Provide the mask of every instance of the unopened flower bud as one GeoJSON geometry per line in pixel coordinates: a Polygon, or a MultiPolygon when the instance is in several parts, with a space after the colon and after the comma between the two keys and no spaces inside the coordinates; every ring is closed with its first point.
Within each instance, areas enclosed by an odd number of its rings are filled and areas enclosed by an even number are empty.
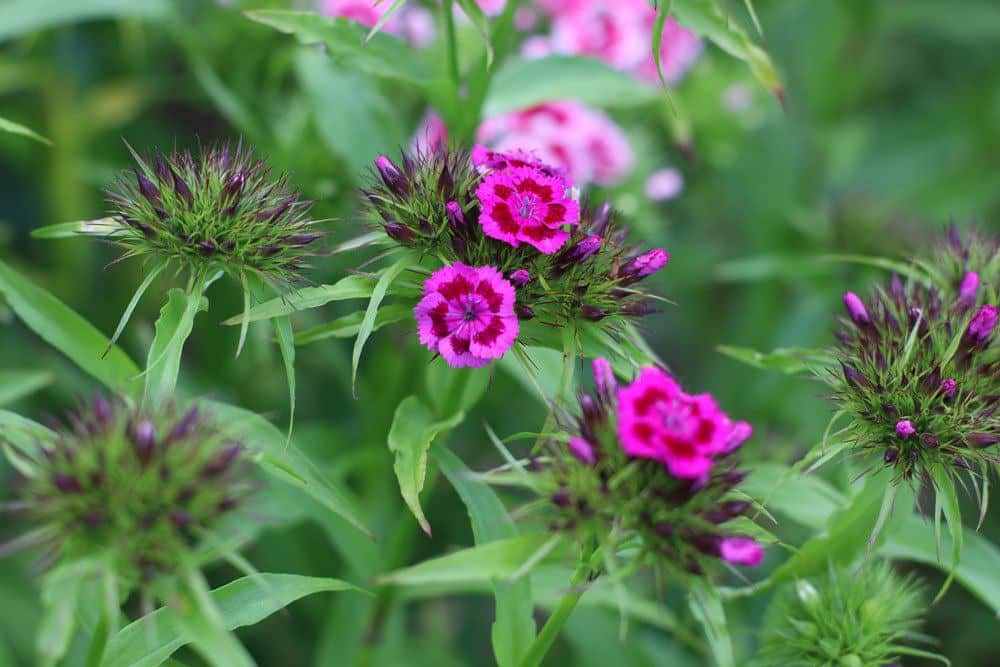
{"type": "Polygon", "coordinates": [[[926,433],[921,436],[921,441],[926,448],[935,449],[939,447],[940,443],[939,439],[935,435],[928,433],[926,433]]]}
{"type": "Polygon", "coordinates": [[[412,239],[414,235],[412,231],[407,227],[396,221],[391,221],[384,223],[383,227],[387,235],[394,240],[400,243],[404,243],[412,239]]]}
{"type": "Polygon", "coordinates": [[[596,456],[592,445],[585,439],[578,437],[573,437],[569,442],[568,446],[571,453],[580,461],[589,465],[596,464],[596,456]]]}
{"type": "Polygon", "coordinates": [[[966,439],[967,443],[972,447],[977,448],[986,448],[1000,442],[1000,434],[996,433],[972,433],[966,439]]]}
{"type": "Polygon", "coordinates": [[[446,216],[452,228],[457,231],[463,228],[465,224],[464,214],[460,205],[454,201],[449,201],[446,205],[446,216]]]}
{"type": "Polygon", "coordinates": [[[592,321],[599,321],[607,317],[608,313],[602,309],[591,305],[585,305],[580,309],[580,313],[583,318],[592,321]]]}
{"type": "Polygon", "coordinates": [[[591,223],[590,232],[596,235],[603,235],[611,219],[613,210],[610,202],[605,201],[598,206],[591,217],[591,223]]]}
{"type": "Polygon", "coordinates": [[[520,288],[530,282],[530,273],[524,269],[518,269],[511,273],[508,280],[515,288],[520,288]]]}
{"type": "Polygon", "coordinates": [[[159,204],[159,191],[156,185],[146,176],[138,170],[134,170],[138,185],[139,190],[143,197],[155,206],[159,204]]]}
{"type": "Polygon", "coordinates": [[[956,380],[949,378],[941,382],[940,389],[942,395],[946,400],[950,400],[956,395],[958,386],[956,380]]]}
{"type": "Polygon", "coordinates": [[[152,422],[146,418],[138,422],[130,431],[129,435],[138,457],[144,463],[148,463],[152,457],[155,444],[155,428],[152,422]]]}
{"type": "Polygon", "coordinates": [[[884,457],[884,461],[887,465],[891,465],[897,461],[899,454],[899,450],[893,447],[885,449],[884,457]]]}
{"type": "Polygon", "coordinates": [[[846,292],[843,297],[843,301],[850,317],[855,324],[860,327],[870,324],[871,320],[867,310],[862,300],[854,292],[846,292]]]}
{"type": "Polygon", "coordinates": [[[906,419],[898,421],[895,427],[895,431],[898,437],[904,440],[906,440],[913,436],[917,432],[912,422],[906,419]]]}
{"type": "Polygon", "coordinates": [[[661,248],[656,248],[633,258],[623,266],[621,268],[619,274],[622,279],[623,284],[629,284],[643,279],[655,273],[665,266],[669,260],[669,255],[667,251],[661,248]]]}
{"type": "Polygon", "coordinates": [[[643,317],[660,311],[645,301],[640,301],[634,300],[628,302],[621,307],[619,314],[630,317],[643,317]]]}
{"type": "Polygon", "coordinates": [[[516,315],[519,320],[525,320],[525,321],[533,319],[535,317],[535,313],[533,309],[526,305],[520,304],[516,304],[514,310],[516,315]]]}
{"type": "Polygon", "coordinates": [[[379,155],[375,161],[375,165],[385,185],[398,196],[405,196],[407,193],[407,184],[403,175],[390,158],[384,155],[379,155]]]}
{"type": "Polygon", "coordinates": [[[972,319],[969,325],[966,336],[974,345],[982,345],[989,339],[997,325],[998,319],[998,312],[996,307],[991,305],[983,305],[972,319]]]}
{"type": "Polygon", "coordinates": [[[978,273],[973,272],[966,273],[961,282],[958,295],[958,305],[963,311],[975,305],[980,281],[978,273]]]}
{"type": "Polygon", "coordinates": [[[844,362],[841,362],[844,376],[848,385],[856,389],[867,389],[872,386],[865,376],[852,366],[844,362]]]}

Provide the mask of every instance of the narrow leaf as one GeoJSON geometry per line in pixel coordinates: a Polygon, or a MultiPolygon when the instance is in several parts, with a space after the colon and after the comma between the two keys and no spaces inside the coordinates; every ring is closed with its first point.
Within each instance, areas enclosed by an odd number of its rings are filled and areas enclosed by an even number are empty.
{"type": "Polygon", "coordinates": [[[290,440],[294,424],[296,401],[295,353],[294,336],[289,316],[283,316],[272,319],[274,329],[281,353],[284,365],[289,395],[289,418],[288,439],[290,440]]]}
{"type": "Polygon", "coordinates": [[[703,626],[709,649],[717,667],[731,667],[735,666],[732,644],[723,606],[718,592],[712,584],[703,578],[695,578],[691,585],[689,595],[689,606],[695,619],[703,626]]]}
{"type": "Polygon", "coordinates": [[[53,375],[47,371],[25,370],[0,371],[0,405],[6,405],[36,392],[52,383],[53,375]]]}
{"type": "Polygon", "coordinates": [[[375,285],[355,342],[352,355],[352,392],[356,392],[356,386],[357,370],[365,344],[374,329],[375,321],[380,305],[392,284],[401,273],[415,262],[414,256],[408,254],[403,257],[385,269],[375,285]]]}
{"type": "MultiPolygon", "coordinates": [[[[334,301],[367,298],[371,296],[375,281],[366,277],[352,275],[344,278],[332,285],[323,285],[306,288],[278,297],[252,307],[245,317],[251,322],[287,315],[302,310],[313,309],[334,301]]],[[[242,313],[224,320],[223,324],[228,326],[242,325],[244,317],[242,313]]]]}
{"type": "MultiPolygon", "coordinates": [[[[14,122],[0,116],[0,131],[23,136],[51,146],[51,141],[23,125],[14,122]]],[[[0,32],[4,28],[0,27],[0,32]]]]}
{"type": "Polygon", "coordinates": [[[198,281],[196,287],[190,293],[174,288],[168,294],[168,300],[161,310],[160,315],[156,323],[154,340],[150,347],[145,375],[145,402],[157,403],[170,396],[176,385],[184,344],[192,331],[195,317],[202,305],[202,281],[198,281]]]}

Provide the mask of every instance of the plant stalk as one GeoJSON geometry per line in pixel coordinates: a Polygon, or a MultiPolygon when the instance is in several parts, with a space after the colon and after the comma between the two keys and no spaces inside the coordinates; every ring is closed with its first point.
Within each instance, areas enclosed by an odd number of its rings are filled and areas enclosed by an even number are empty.
{"type": "Polygon", "coordinates": [[[571,577],[571,589],[560,600],[520,663],[520,667],[539,667],[567,621],[585,590],[582,586],[589,578],[591,571],[589,559],[585,559],[571,577]]]}

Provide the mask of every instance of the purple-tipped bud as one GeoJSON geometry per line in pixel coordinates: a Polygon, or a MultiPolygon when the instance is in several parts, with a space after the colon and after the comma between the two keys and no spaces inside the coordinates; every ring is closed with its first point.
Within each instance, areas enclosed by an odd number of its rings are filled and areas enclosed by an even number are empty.
{"type": "Polygon", "coordinates": [[[558,507],[563,508],[570,506],[572,503],[572,499],[569,493],[564,490],[555,491],[551,496],[552,503],[558,507]]]}
{"type": "Polygon", "coordinates": [[[402,173],[387,155],[379,155],[375,161],[375,165],[385,185],[398,196],[405,196],[407,193],[407,188],[406,181],[402,173]]]}
{"type": "Polygon", "coordinates": [[[514,309],[518,319],[527,321],[532,319],[535,317],[535,313],[533,309],[526,305],[521,304],[517,304],[514,309]]]}
{"type": "Polygon", "coordinates": [[[198,422],[199,414],[197,407],[192,407],[184,416],[181,420],[174,425],[167,438],[167,442],[175,442],[187,438],[194,430],[198,422]]]}
{"type": "Polygon", "coordinates": [[[590,231],[594,234],[599,235],[603,235],[611,219],[613,209],[609,201],[604,201],[594,212],[591,218],[591,226],[590,231]]]}
{"type": "Polygon", "coordinates": [[[159,191],[157,187],[151,180],[138,170],[134,170],[138,185],[139,190],[143,197],[147,199],[154,206],[159,204],[159,191]]]}
{"type": "Polygon", "coordinates": [[[619,274],[624,284],[629,284],[643,279],[655,273],[668,263],[669,259],[669,255],[667,251],[661,248],[655,248],[632,259],[621,268],[619,274]]]}
{"type": "Polygon", "coordinates": [[[924,446],[931,449],[937,449],[940,444],[939,440],[935,435],[927,433],[921,436],[921,441],[924,446]]]}
{"type": "Polygon", "coordinates": [[[983,305],[973,318],[969,325],[966,336],[974,344],[980,345],[984,343],[989,339],[997,325],[998,319],[998,312],[996,307],[991,305],[983,305]]]}
{"type": "Polygon", "coordinates": [[[206,477],[214,477],[219,475],[226,471],[241,452],[243,447],[238,443],[234,443],[229,445],[218,454],[214,460],[205,466],[202,470],[202,475],[206,477]]]}
{"type": "Polygon", "coordinates": [[[158,156],[156,160],[155,171],[157,177],[161,183],[166,183],[170,178],[170,171],[167,166],[162,157],[158,156]]]}
{"type": "Polygon", "coordinates": [[[885,450],[884,456],[884,460],[885,464],[890,465],[894,463],[898,460],[899,452],[897,448],[891,447],[885,450]]]}
{"type": "Polygon", "coordinates": [[[202,240],[198,245],[198,250],[200,255],[207,257],[214,255],[217,250],[217,246],[213,241],[209,240],[202,240]]]}
{"type": "Polygon", "coordinates": [[[322,235],[318,233],[308,233],[306,234],[302,234],[285,237],[282,241],[291,246],[299,246],[299,247],[308,245],[319,239],[322,235]]]}
{"type": "Polygon", "coordinates": [[[592,370],[597,390],[600,397],[605,401],[609,401],[617,394],[617,382],[612,368],[609,362],[604,357],[597,357],[592,364],[592,370]]]}
{"type": "Polygon", "coordinates": [[[848,385],[856,389],[865,389],[870,388],[871,385],[867,378],[851,365],[841,362],[843,373],[846,381],[848,385]]]}
{"type": "Polygon", "coordinates": [[[189,207],[193,204],[193,196],[188,185],[178,173],[171,169],[171,173],[174,186],[175,193],[184,200],[189,207]]]}
{"type": "Polygon", "coordinates": [[[654,526],[654,530],[662,537],[670,537],[673,533],[673,527],[669,524],[665,522],[659,522],[654,526]]]}
{"type": "Polygon", "coordinates": [[[580,313],[583,318],[592,321],[599,321],[607,317],[608,313],[602,309],[591,305],[585,305],[580,309],[580,313]]]}
{"type": "Polygon", "coordinates": [[[97,394],[92,401],[92,412],[98,424],[105,426],[110,422],[114,415],[114,407],[103,397],[97,394]]]}
{"type": "Polygon", "coordinates": [[[949,378],[942,381],[940,385],[940,390],[942,395],[946,400],[950,400],[954,398],[957,392],[958,386],[956,380],[949,378]]]}
{"type": "Polygon", "coordinates": [[[398,242],[403,243],[412,239],[414,235],[412,231],[407,227],[400,223],[395,221],[389,221],[384,224],[383,227],[387,235],[394,240],[398,242]]]}
{"type": "Polygon", "coordinates": [[[870,324],[871,320],[866,308],[861,299],[854,292],[846,292],[843,297],[843,301],[850,317],[855,324],[860,327],[870,324]]]}
{"type": "Polygon", "coordinates": [[[736,450],[753,435],[753,428],[748,422],[740,421],[733,425],[723,451],[725,453],[729,453],[736,450]]]}
{"type": "Polygon", "coordinates": [[[603,420],[603,411],[592,396],[588,394],[581,394],[579,398],[583,417],[586,423],[593,424],[603,420]]]}
{"type": "Polygon", "coordinates": [[[582,263],[600,250],[602,238],[593,234],[582,239],[563,253],[562,257],[559,259],[559,263],[568,266],[572,264],[582,263]]]}
{"type": "Polygon", "coordinates": [[[454,201],[448,201],[445,207],[446,211],[446,216],[451,227],[456,231],[462,229],[465,224],[465,220],[464,213],[460,205],[454,201]]]}
{"type": "Polygon", "coordinates": [[[53,483],[58,490],[64,493],[80,493],[82,488],[78,480],[72,476],[64,474],[55,474],[52,479],[53,483]]]}
{"type": "Polygon", "coordinates": [[[282,248],[281,246],[270,245],[266,245],[261,247],[258,254],[262,257],[267,258],[272,257],[276,255],[281,252],[282,248]]]}
{"type": "Polygon", "coordinates": [[[450,196],[454,189],[454,180],[447,162],[442,166],[442,170],[438,180],[438,192],[443,196],[450,196]]]}
{"type": "Polygon", "coordinates": [[[569,442],[568,446],[571,453],[580,461],[591,466],[596,463],[596,456],[592,445],[587,440],[577,437],[573,437],[569,442]]]}
{"type": "Polygon", "coordinates": [[[619,309],[619,314],[630,317],[643,317],[660,311],[645,301],[632,301],[628,302],[619,309]]]}
{"type": "Polygon", "coordinates": [[[531,280],[530,273],[524,269],[518,269],[511,273],[508,279],[511,284],[516,288],[520,288],[527,284],[531,280]]]}
{"type": "Polygon", "coordinates": [[[275,222],[285,214],[298,198],[297,194],[293,194],[286,197],[272,210],[264,214],[264,219],[269,222],[275,222]]]}
{"type": "Polygon", "coordinates": [[[895,427],[895,431],[898,437],[904,440],[911,438],[916,432],[916,430],[912,422],[906,419],[898,421],[895,427]]]}
{"type": "Polygon", "coordinates": [[[893,417],[898,414],[898,410],[895,405],[886,402],[882,404],[882,409],[885,414],[890,417],[893,417]]]}
{"type": "Polygon", "coordinates": [[[155,428],[153,424],[150,420],[144,419],[129,430],[129,436],[138,457],[143,463],[147,463],[151,460],[155,446],[156,438],[155,428]]]}
{"type": "Polygon", "coordinates": [[[1000,442],[1000,434],[994,433],[974,433],[967,436],[966,441],[971,447],[978,448],[986,448],[1000,442]]]}
{"type": "Polygon", "coordinates": [[[192,516],[187,512],[183,510],[177,510],[170,515],[170,522],[176,527],[180,529],[184,529],[190,526],[194,521],[192,516]]]}
{"type": "Polygon", "coordinates": [[[961,282],[958,295],[958,304],[961,309],[965,310],[975,305],[980,281],[978,273],[973,272],[966,273],[961,282]]]}
{"type": "Polygon", "coordinates": [[[247,180],[247,175],[245,171],[237,170],[228,177],[222,189],[222,201],[224,205],[230,204],[234,207],[238,202],[247,180]]]}

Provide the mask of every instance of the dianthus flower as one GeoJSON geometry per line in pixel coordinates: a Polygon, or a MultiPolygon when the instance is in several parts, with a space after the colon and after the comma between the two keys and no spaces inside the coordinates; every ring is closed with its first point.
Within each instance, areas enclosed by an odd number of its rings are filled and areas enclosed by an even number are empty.
{"type": "Polygon", "coordinates": [[[526,242],[546,254],[552,254],[561,247],[569,237],[566,227],[579,224],[579,204],[568,196],[569,187],[566,181],[558,176],[547,175],[542,170],[530,167],[515,167],[490,172],[478,187],[476,193],[482,207],[480,223],[486,236],[504,241],[515,247],[526,242]]]}
{"type": "Polygon", "coordinates": [[[1000,461],[994,446],[1000,439],[1000,414],[996,413],[1000,394],[1000,363],[996,358],[997,301],[1000,296],[1000,266],[997,240],[974,237],[968,246],[953,231],[950,243],[928,265],[934,272],[933,277],[903,279],[896,276],[864,298],[850,292],[843,296],[847,317],[842,318],[834,355],[838,363],[825,378],[835,387],[835,397],[850,420],[844,446],[850,449],[877,452],[886,466],[896,471],[895,481],[937,479],[937,475],[976,467],[984,478],[993,463],[1000,461]]]}
{"type": "MultiPolygon", "coordinates": [[[[416,46],[427,46],[434,38],[434,23],[429,11],[422,7],[407,4],[398,9],[383,25],[384,32],[404,39],[416,46]]],[[[321,13],[327,16],[345,18],[358,23],[367,28],[373,28],[392,7],[392,2],[372,0],[320,0],[319,8],[321,13]]]]}
{"type": "Polygon", "coordinates": [[[499,358],[513,345],[519,330],[518,320],[514,313],[515,289],[494,266],[470,267],[458,262],[437,270],[424,284],[424,296],[414,309],[420,342],[439,354],[453,367],[479,367],[499,358]]]}
{"type": "Polygon", "coordinates": [[[735,490],[745,476],[736,466],[734,453],[752,433],[749,424],[729,420],[709,395],[686,395],[673,378],[660,368],[646,367],[632,383],[619,389],[608,361],[598,358],[593,364],[596,392],[580,394],[580,411],[576,418],[562,419],[563,432],[546,445],[547,458],[538,460],[531,487],[549,494],[553,513],[552,528],[577,534],[581,541],[596,539],[613,553],[617,542],[640,545],[640,556],[657,566],[700,572],[711,558],[742,566],[758,566],[765,555],[762,546],[732,521],[749,511],[751,504],[735,490]]]}

